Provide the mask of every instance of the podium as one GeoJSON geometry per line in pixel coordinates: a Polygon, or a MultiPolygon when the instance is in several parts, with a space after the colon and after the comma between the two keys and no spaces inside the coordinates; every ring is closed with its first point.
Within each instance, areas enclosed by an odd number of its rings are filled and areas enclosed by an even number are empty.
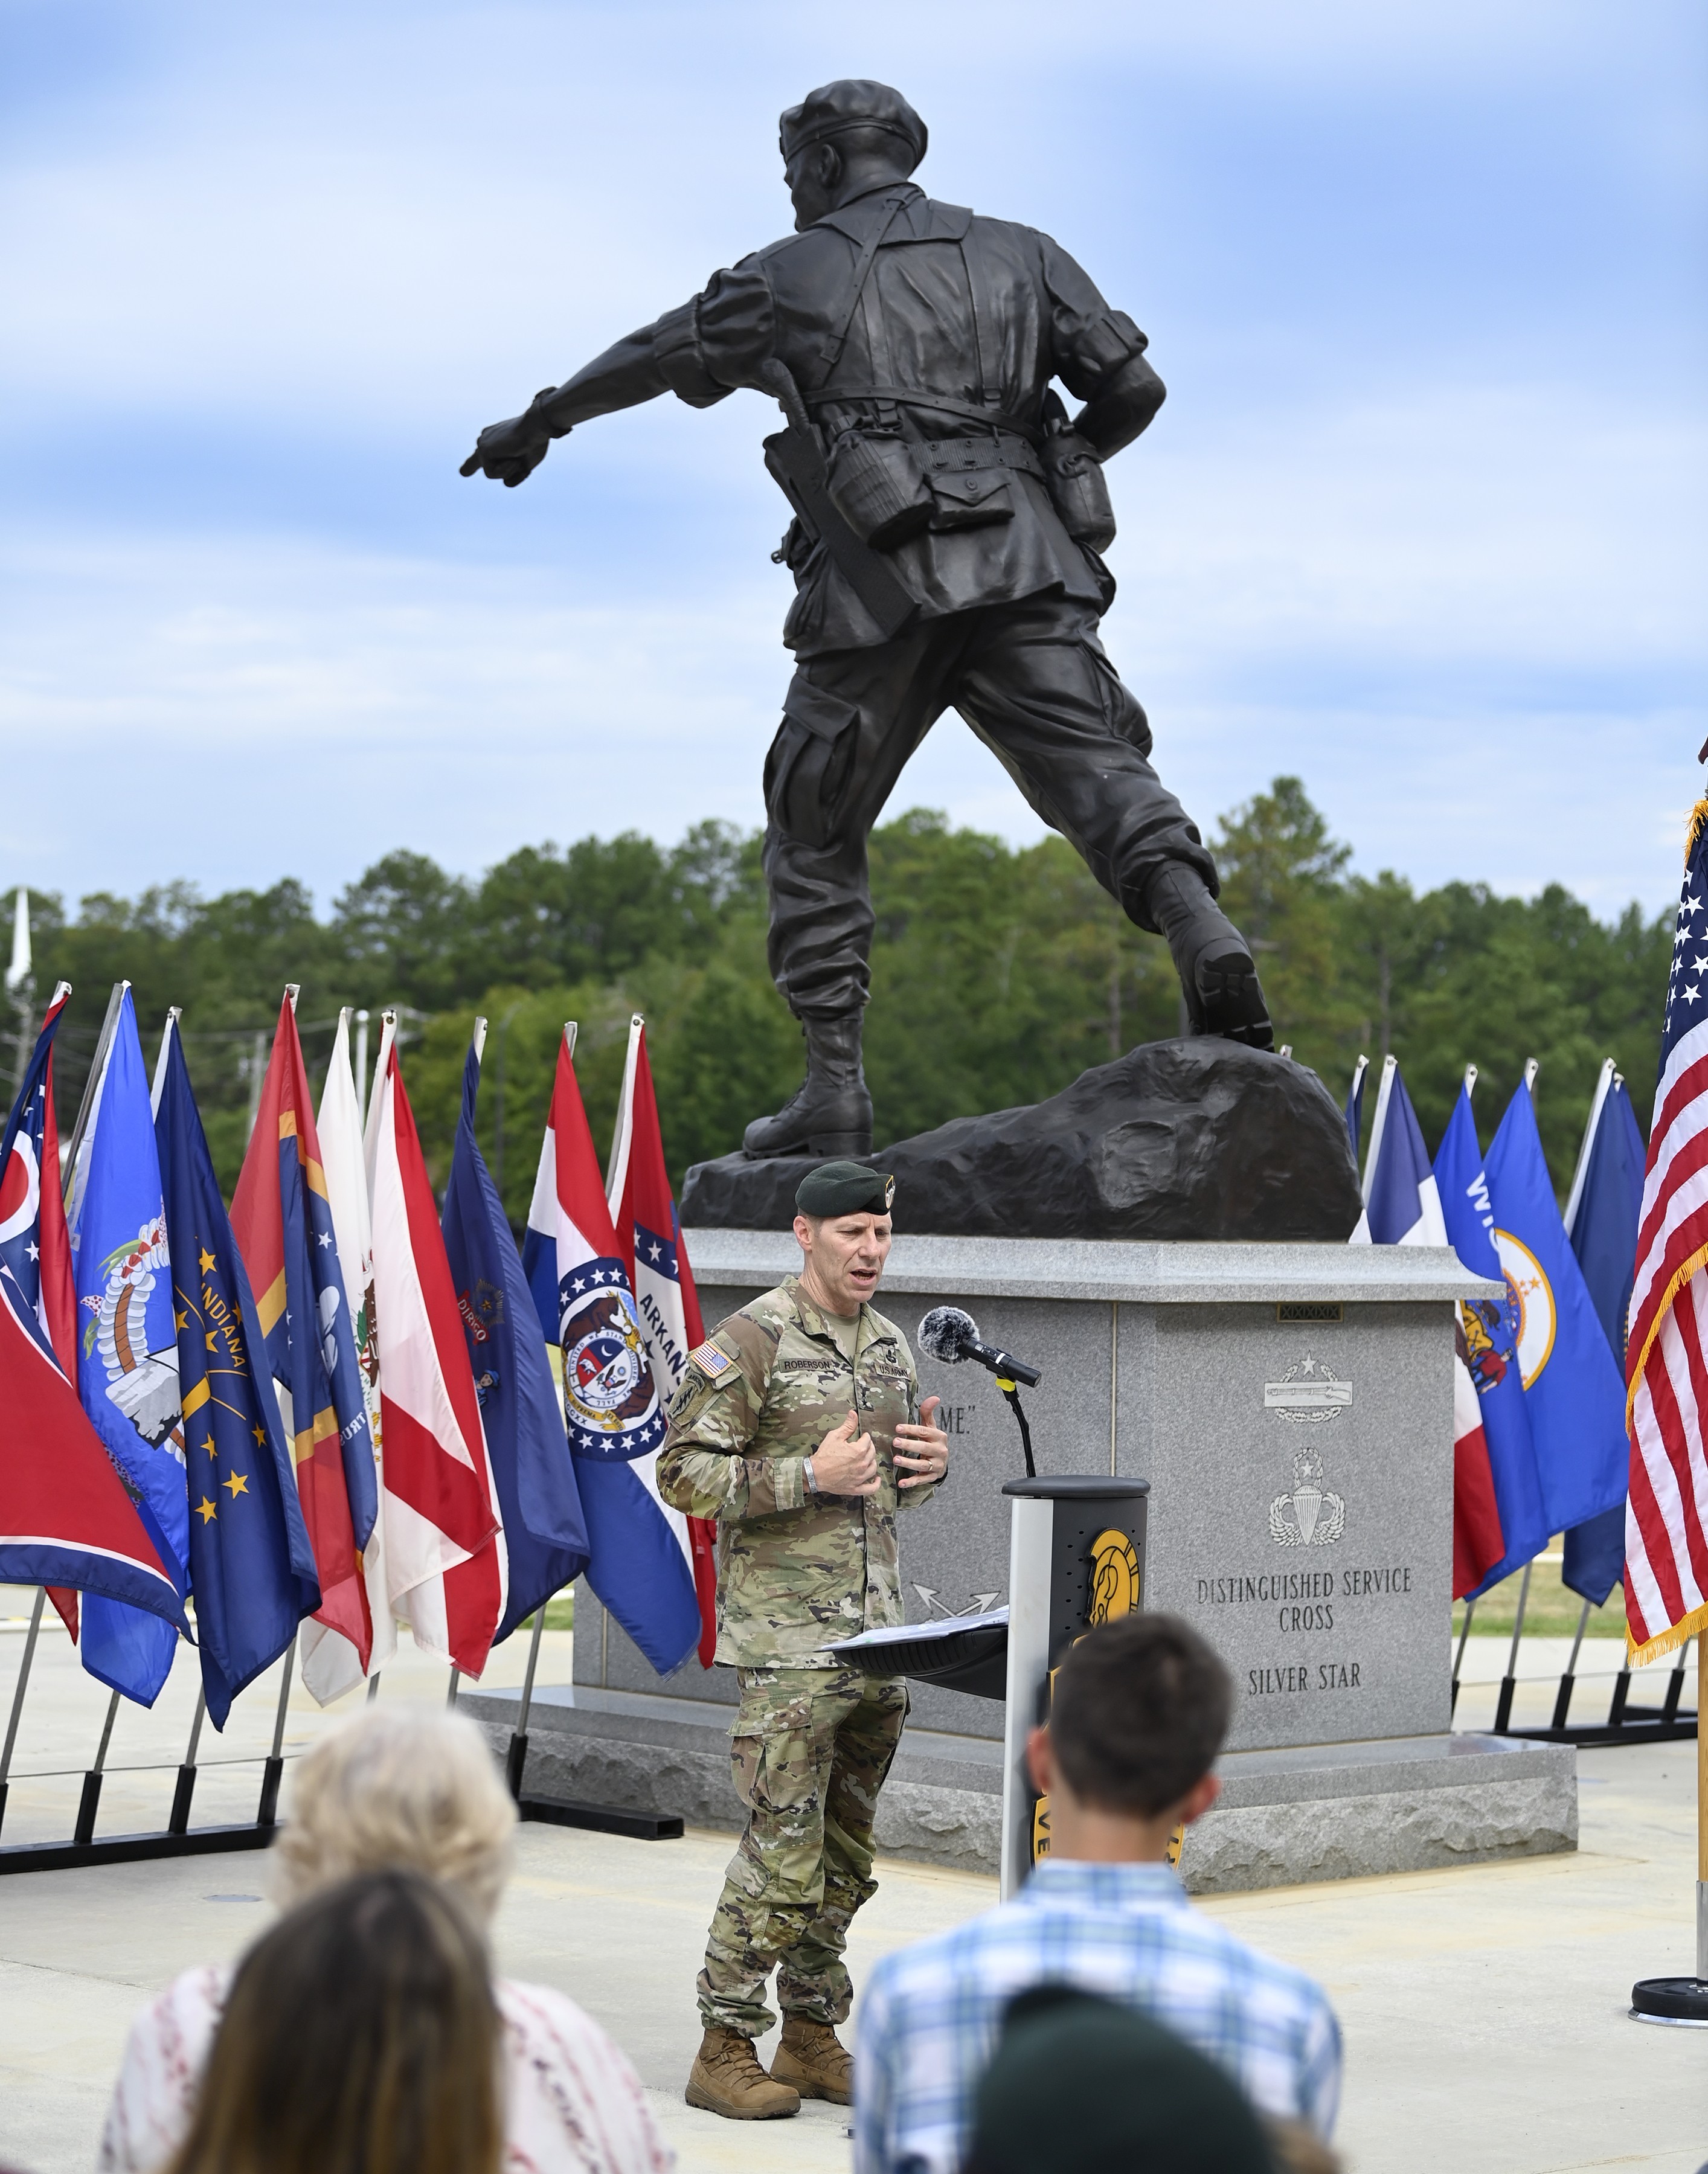
{"type": "Polygon", "coordinates": [[[1149,1482],[1100,1475],[1064,1475],[1011,1480],[1001,1490],[1010,1501],[1009,1606],[1003,1609],[864,1634],[830,1648],[849,1664],[871,1674],[900,1675],[1005,1703],[999,1869],[1002,1900],[1010,1899],[1048,1848],[1048,1806],[1032,1785],[1025,1760],[1030,1729],[1046,1719],[1052,1674],[1070,1646],[1089,1630],[1138,1609],[1143,1603],[1149,1482]]]}

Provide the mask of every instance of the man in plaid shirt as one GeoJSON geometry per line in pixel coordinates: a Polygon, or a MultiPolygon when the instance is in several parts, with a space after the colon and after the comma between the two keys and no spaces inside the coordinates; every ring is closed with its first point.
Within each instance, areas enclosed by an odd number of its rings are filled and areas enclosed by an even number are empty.
{"type": "Polygon", "coordinates": [[[1173,1829],[1208,1812],[1219,1792],[1212,1768],[1230,1720],[1232,1683],[1219,1659],[1186,1623],[1165,1615],[1133,1614],[1095,1630],[1073,1647],[1056,1675],[1050,1724],[1032,1732],[1028,1755],[1035,1784],[1049,1797],[1051,1849],[1018,1897],[949,1933],[885,1956],[873,1971],[859,2015],[856,2067],[856,2174],[955,2174],[965,2155],[975,2093],[1010,1999],[1030,1986],[1059,1982],[1133,2005],[1223,2065],[1265,2115],[1330,2133],[1338,2106],[1342,2062],[1339,2027],[1324,1992],[1300,1972],[1267,1958],[1192,1908],[1165,1856],[1173,1829]]]}

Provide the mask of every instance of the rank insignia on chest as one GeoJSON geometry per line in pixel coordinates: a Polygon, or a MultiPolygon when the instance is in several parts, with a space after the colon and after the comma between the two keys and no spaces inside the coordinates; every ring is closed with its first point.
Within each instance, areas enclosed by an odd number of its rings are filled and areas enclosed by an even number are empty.
{"type": "Polygon", "coordinates": [[[714,1344],[708,1341],[689,1354],[690,1360],[711,1378],[717,1379],[734,1364],[727,1354],[714,1344]]]}

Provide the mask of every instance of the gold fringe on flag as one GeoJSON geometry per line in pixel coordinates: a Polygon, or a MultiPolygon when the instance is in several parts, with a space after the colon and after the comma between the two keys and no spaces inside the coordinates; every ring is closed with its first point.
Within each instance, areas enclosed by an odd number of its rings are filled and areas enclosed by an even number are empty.
{"type": "Polygon", "coordinates": [[[1687,863],[1705,826],[1708,826],[1708,796],[1697,800],[1693,807],[1689,821],[1685,849],[1685,857],[1687,863]]]}
{"type": "Polygon", "coordinates": [[[1678,1623],[1640,1646],[1635,1644],[1626,1626],[1628,1664],[1635,1669],[1673,1652],[1701,1631],[1708,1630],[1708,1603],[1684,1616],[1678,1623]]]}

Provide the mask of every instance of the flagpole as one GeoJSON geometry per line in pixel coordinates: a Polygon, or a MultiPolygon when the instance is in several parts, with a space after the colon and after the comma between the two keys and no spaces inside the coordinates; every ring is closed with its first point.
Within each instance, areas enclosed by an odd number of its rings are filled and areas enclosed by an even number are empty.
{"type": "Polygon", "coordinates": [[[513,1799],[520,1803],[528,1739],[528,1724],[547,1603],[543,1599],[535,1614],[516,1726],[512,1732],[506,1759],[506,1779],[513,1799]]]}
{"type": "Polygon", "coordinates": [[[1450,1721],[1456,1706],[1460,1686],[1462,1668],[1467,1643],[1471,1631],[1472,1620],[1477,1603],[1474,1598],[1466,1602],[1466,1610],[1454,1663],[1450,1696],[1450,1721]]]}
{"type": "Polygon", "coordinates": [[[14,1695],[3,1747],[0,1747],[0,1821],[3,1821],[9,1785],[8,1777],[21,1717],[21,1711],[35,1655],[46,1597],[45,1585],[37,1587],[18,1679],[14,1695]]]}
{"type": "Polygon", "coordinates": [[[265,1763],[262,1789],[256,1824],[260,1828],[270,1828],[276,1824],[278,1800],[283,1767],[282,1745],[297,1641],[295,1635],[285,1647],[280,1690],[276,1713],[272,1751],[265,1763]]]}
{"type": "Polygon", "coordinates": [[[487,1036],[489,1021],[485,1016],[477,1014],[474,1020],[472,1038],[472,1046],[477,1065],[483,1062],[484,1045],[487,1036]]]}
{"type": "Polygon", "coordinates": [[[1575,1684],[1576,1671],[1592,1603],[1586,1597],[1582,1602],[1579,1620],[1566,1671],[1562,1674],[1551,1726],[1557,1730],[1565,1728],[1575,1684]]]}
{"type": "Polygon", "coordinates": [[[185,1760],[180,1766],[168,1827],[169,1833],[181,1836],[187,1831],[192,1798],[197,1777],[197,1758],[199,1737],[206,1709],[205,1685],[199,1687],[185,1760]]]}
{"type": "Polygon", "coordinates": [[[168,1008],[150,1090],[151,1111],[157,1117],[166,1074],[173,1029],[182,1018],[182,1007],[175,1006],[168,1008]]]}
{"type": "Polygon", "coordinates": [[[92,1841],[104,1775],[104,1767],[121,1696],[117,1690],[112,1690],[94,1765],[84,1773],[83,1789],[73,1834],[74,1846],[84,1847],[92,1841]]]}
{"type": "Polygon", "coordinates": [[[65,1155],[62,1170],[64,1194],[68,1203],[78,1160],[95,1096],[108,1057],[124,993],[130,985],[123,981],[114,983],[93,1060],[86,1079],[78,1112],[65,1155]]]}
{"type": "Polygon", "coordinates": [[[1594,1138],[1604,1105],[1613,1083],[1615,1070],[1614,1058],[1605,1058],[1599,1073],[1581,1144],[1563,1221],[1569,1238],[1571,1234],[1581,1201],[1594,1138]]]}
{"type": "Polygon", "coordinates": [[[1698,1793],[1698,1874],[1696,1900],[1696,1977],[1700,1985],[1708,1986],[1708,1733],[1704,1731],[1701,1717],[1704,1679],[1708,1676],[1708,1629],[1697,1634],[1698,1685],[1697,1769],[1698,1793]]]}

